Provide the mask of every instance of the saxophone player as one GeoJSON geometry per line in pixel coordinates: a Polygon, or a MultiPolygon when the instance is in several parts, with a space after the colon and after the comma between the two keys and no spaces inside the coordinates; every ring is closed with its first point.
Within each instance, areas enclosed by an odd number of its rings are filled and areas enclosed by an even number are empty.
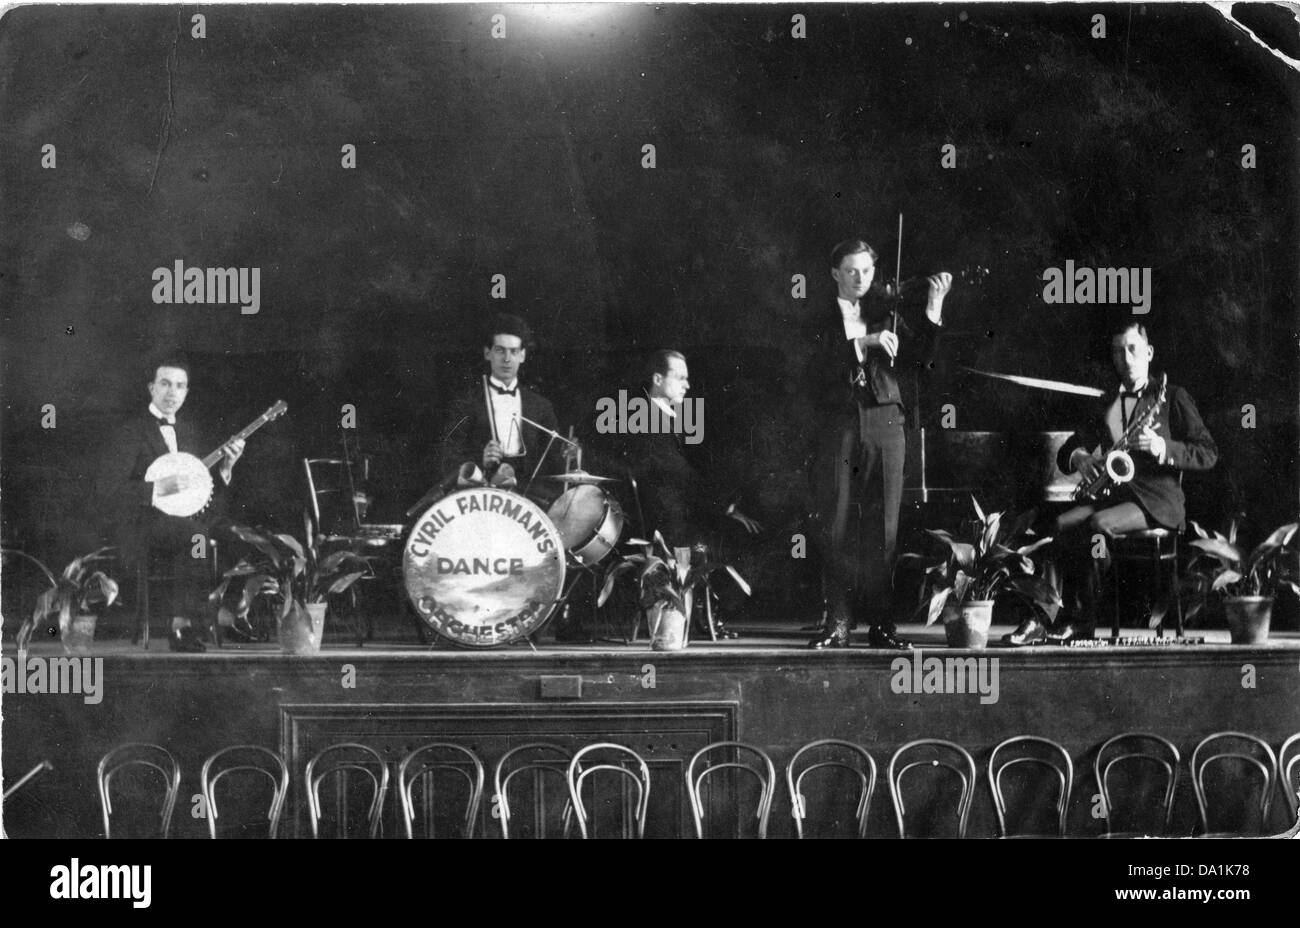
{"type": "MultiPolygon", "coordinates": [[[[1092,556],[1092,537],[1099,532],[1109,540],[1120,534],[1152,528],[1181,529],[1185,519],[1185,502],[1179,472],[1209,470],[1217,462],[1218,450],[1190,395],[1178,385],[1166,385],[1166,400],[1145,427],[1135,428],[1127,449],[1133,464],[1132,479],[1117,485],[1105,496],[1068,509],[1056,519],[1052,530],[1060,555],[1067,613],[1050,630],[1033,617],[1003,639],[1013,646],[1038,642],[1060,643],[1093,637],[1101,582],[1098,560],[1092,556]]],[[[1080,474],[1082,482],[1094,482],[1104,465],[1106,454],[1157,401],[1161,387],[1149,377],[1154,351],[1144,326],[1128,316],[1111,329],[1110,354],[1119,381],[1117,389],[1100,398],[1092,416],[1061,446],[1057,464],[1063,472],[1080,474]]]]}

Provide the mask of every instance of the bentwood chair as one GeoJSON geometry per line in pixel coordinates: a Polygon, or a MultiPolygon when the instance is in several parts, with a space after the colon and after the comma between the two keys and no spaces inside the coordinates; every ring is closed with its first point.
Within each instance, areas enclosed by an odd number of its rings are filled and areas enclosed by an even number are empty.
{"type": "Polygon", "coordinates": [[[398,768],[399,797],[405,834],[408,839],[414,839],[415,802],[412,791],[418,778],[421,783],[426,834],[432,838],[436,812],[437,784],[440,773],[456,782],[463,778],[467,787],[464,810],[460,818],[463,839],[474,838],[485,780],[484,766],[474,752],[460,745],[447,742],[433,742],[415,749],[402,760],[398,768]]]}
{"type": "MultiPolygon", "coordinates": [[[[785,771],[797,838],[805,837],[805,821],[808,816],[808,802],[804,790],[804,779],[810,774],[817,773],[817,779],[825,779],[827,775],[837,776],[830,771],[846,771],[838,777],[847,777],[856,784],[857,799],[854,814],[857,838],[866,838],[868,810],[877,783],[877,766],[870,754],[860,746],[843,740],[823,739],[806,744],[798,750],[788,763],[785,771]]],[[[823,789],[823,795],[831,795],[832,789],[827,787],[823,789]]]]}
{"type": "MultiPolygon", "coordinates": [[[[736,741],[714,742],[695,752],[685,768],[685,782],[697,839],[705,838],[708,810],[702,788],[705,780],[725,770],[735,770],[737,779],[745,774],[757,781],[759,791],[754,814],[756,821],[756,836],[760,839],[766,838],[771,807],[775,790],[776,778],[775,768],[769,756],[759,748],[736,741]],[[696,765],[702,765],[703,769],[696,773],[696,765]]],[[[739,798],[733,792],[735,819],[741,816],[739,798]]]]}
{"type": "MultiPolygon", "coordinates": [[[[146,552],[135,564],[137,627],[133,635],[132,643],[138,643],[144,649],[149,649],[153,614],[152,604],[154,585],[166,585],[175,589],[182,583],[192,582],[194,578],[169,571],[164,565],[158,563],[154,553],[146,552]]],[[[205,552],[209,569],[209,590],[220,582],[219,543],[217,538],[207,535],[205,552]]],[[[211,624],[212,641],[218,648],[222,646],[219,623],[214,618],[211,624]]],[[[171,634],[170,624],[165,626],[165,635],[171,634]]],[[[170,623],[171,615],[165,618],[170,623]]]]}
{"type": "MultiPolygon", "coordinates": [[[[572,759],[572,753],[559,745],[537,742],[516,746],[501,757],[494,768],[494,794],[493,799],[503,838],[511,838],[511,828],[514,812],[510,800],[512,782],[518,792],[525,792],[531,796],[532,833],[535,838],[547,837],[548,807],[560,806],[559,822],[562,836],[568,837],[572,824],[572,805],[567,792],[567,768],[572,759]],[[547,802],[547,780],[557,780],[563,792],[563,803],[547,802]]],[[[514,834],[517,838],[524,823],[520,822],[514,834]]]]}
{"type": "Polygon", "coordinates": [[[311,758],[306,767],[304,780],[312,837],[319,838],[322,813],[320,794],[321,782],[332,775],[338,780],[339,837],[347,837],[348,786],[353,774],[361,775],[363,783],[368,783],[371,800],[366,814],[367,834],[369,838],[378,838],[383,807],[389,784],[389,769],[382,756],[370,747],[355,743],[341,743],[327,747],[311,758]]]}
{"type": "MultiPolygon", "coordinates": [[[[1184,620],[1180,590],[1178,555],[1178,532],[1163,528],[1153,528],[1116,535],[1110,542],[1114,562],[1111,580],[1114,598],[1114,614],[1112,626],[1112,637],[1119,637],[1121,605],[1120,594],[1120,565],[1147,562],[1157,570],[1163,584],[1166,571],[1170,574],[1170,581],[1164,586],[1165,610],[1172,606],[1175,613],[1175,631],[1178,638],[1184,637],[1184,620]]],[[[1159,626],[1162,637],[1166,625],[1162,616],[1159,626]]]]}
{"type": "MultiPolygon", "coordinates": [[[[1063,838],[1065,834],[1068,801],[1072,791],[1074,774],[1073,764],[1069,754],[1061,745],[1049,739],[1028,735],[1006,738],[996,746],[990,756],[987,767],[989,784],[993,798],[998,821],[999,836],[1003,838],[1038,837],[1052,837],[1063,838]],[[1048,779],[1056,789],[1055,813],[1056,821],[1055,834],[1012,832],[1007,823],[1008,802],[1002,776],[1013,767],[1025,768],[1037,768],[1048,771],[1051,775],[1048,779]]],[[[1032,777],[1025,789],[1027,793],[1035,783],[1032,777]]]]}
{"type": "Polygon", "coordinates": [[[976,786],[977,773],[974,760],[964,748],[952,742],[938,739],[919,739],[907,743],[896,750],[891,758],[888,769],[888,779],[900,837],[906,838],[906,811],[903,787],[906,774],[919,769],[946,770],[957,778],[960,783],[956,807],[956,838],[966,837],[969,814],[976,786]]]}
{"type": "MultiPolygon", "coordinates": [[[[360,581],[373,586],[383,573],[395,572],[400,566],[403,525],[369,524],[364,519],[369,499],[363,491],[370,477],[370,457],[362,455],[357,459],[303,458],[309,508],[307,512],[314,530],[338,548],[364,553],[391,569],[381,572],[371,571],[360,581]]],[[[354,584],[348,591],[349,607],[353,614],[357,646],[361,647],[374,636],[373,609],[364,609],[358,604],[359,586],[354,584]]],[[[405,595],[400,584],[396,584],[397,597],[395,604],[399,612],[405,607],[405,595]]],[[[423,624],[417,621],[417,627],[424,642],[423,624]]]]}
{"type": "Polygon", "coordinates": [[[1166,835],[1170,827],[1181,756],[1174,744],[1162,737],[1151,733],[1129,732],[1114,736],[1101,745],[1094,760],[1094,774],[1106,816],[1106,838],[1131,838],[1166,835]],[[1137,778],[1138,771],[1152,768],[1161,775],[1160,801],[1155,807],[1160,813],[1157,827],[1144,829],[1119,829],[1116,824],[1118,805],[1112,786],[1112,776],[1119,770],[1131,771],[1126,778],[1135,785],[1124,792],[1126,797],[1135,800],[1124,805],[1141,807],[1147,795],[1139,786],[1147,780],[1137,778]]]}
{"type": "Polygon", "coordinates": [[[643,838],[646,825],[650,787],[649,769],[644,759],[630,748],[609,742],[590,744],[576,752],[568,767],[567,778],[570,797],[582,839],[595,837],[595,814],[597,805],[619,805],[624,812],[622,827],[623,837],[643,838]],[[611,776],[620,789],[607,799],[596,791],[601,781],[610,781],[611,776]],[[582,789],[589,779],[593,800],[593,808],[589,810],[582,797],[582,789]]]}
{"type": "Polygon", "coordinates": [[[164,838],[169,837],[170,826],[180,787],[180,768],[174,757],[165,749],[158,745],[143,743],[127,743],[106,753],[99,762],[97,770],[97,781],[102,813],[105,838],[112,838],[111,820],[113,811],[111,795],[114,777],[124,770],[135,767],[155,772],[163,779],[163,791],[158,836],[164,838]]]}
{"type": "Polygon", "coordinates": [[[1235,837],[1259,835],[1266,826],[1277,777],[1277,762],[1275,754],[1267,743],[1254,735],[1237,732],[1219,732],[1206,737],[1195,748],[1190,761],[1192,781],[1200,814],[1203,838],[1235,837]],[[1230,800],[1237,800],[1238,812],[1245,812],[1241,805],[1248,805],[1247,782],[1259,778],[1258,827],[1233,831],[1214,831],[1210,823],[1212,798],[1220,809],[1230,800]],[[1238,774],[1224,790],[1213,792],[1206,787],[1206,773],[1212,767],[1237,768],[1238,774]]]}
{"type": "Polygon", "coordinates": [[[270,779],[272,792],[267,814],[268,826],[267,838],[273,839],[277,837],[282,812],[290,781],[288,767],[278,753],[258,745],[236,745],[219,750],[206,759],[201,769],[201,786],[206,806],[209,835],[212,839],[218,838],[218,809],[216,797],[216,787],[223,777],[231,774],[252,773],[270,779]]]}
{"type": "Polygon", "coordinates": [[[1300,731],[1287,739],[1278,752],[1278,779],[1287,808],[1290,814],[1291,824],[1300,816],[1300,747],[1300,731]]]}

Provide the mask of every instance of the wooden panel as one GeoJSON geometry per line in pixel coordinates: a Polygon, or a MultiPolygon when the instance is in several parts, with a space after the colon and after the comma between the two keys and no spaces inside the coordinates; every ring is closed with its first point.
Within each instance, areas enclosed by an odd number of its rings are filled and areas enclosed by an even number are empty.
{"type": "MultiPolygon", "coordinates": [[[[491,775],[497,760],[510,749],[529,742],[551,742],[572,751],[591,743],[607,741],[630,747],[645,759],[652,775],[647,836],[675,837],[692,833],[683,784],[683,770],[692,753],[714,741],[735,739],[739,704],[732,702],[656,702],[547,705],[526,703],[474,704],[283,704],[280,708],[281,750],[290,766],[294,784],[300,784],[309,758],[334,743],[355,742],[372,747],[388,760],[392,782],[383,835],[402,834],[397,803],[397,766],[408,753],[429,742],[448,741],[470,749],[483,761],[488,779],[475,836],[499,836],[499,825],[492,817],[491,775]]],[[[631,791],[620,789],[617,799],[609,794],[612,777],[597,780],[594,806],[606,811],[597,815],[598,834],[606,834],[613,823],[607,807],[617,803],[626,813],[631,791]]],[[[295,835],[310,835],[302,791],[294,789],[288,815],[295,835]]],[[[454,817],[446,806],[432,810],[433,825],[446,826],[454,817]]],[[[723,795],[711,795],[712,801],[725,802],[723,795]]],[[[457,797],[453,795],[446,798],[449,806],[457,797]]]]}

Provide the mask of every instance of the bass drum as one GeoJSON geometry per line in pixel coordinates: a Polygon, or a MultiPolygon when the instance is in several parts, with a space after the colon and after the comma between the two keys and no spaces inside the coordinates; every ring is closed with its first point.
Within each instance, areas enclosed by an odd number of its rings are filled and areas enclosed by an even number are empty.
{"type": "Polygon", "coordinates": [[[592,567],[606,557],[619,541],[624,523],[624,515],[618,501],[597,486],[588,484],[571,487],[549,506],[548,515],[556,526],[567,550],[579,563],[592,567]]]}
{"type": "Polygon", "coordinates": [[[450,494],[432,505],[415,522],[404,549],[403,568],[405,588],[415,610],[433,631],[458,644],[482,648],[504,645],[531,635],[545,623],[561,594],[565,575],[564,542],[543,509],[525,497],[495,488],[475,488],[450,494]]]}

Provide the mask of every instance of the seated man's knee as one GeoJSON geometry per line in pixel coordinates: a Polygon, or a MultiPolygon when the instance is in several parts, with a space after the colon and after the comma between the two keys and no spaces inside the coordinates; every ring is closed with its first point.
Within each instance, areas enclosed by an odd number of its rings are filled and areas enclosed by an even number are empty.
{"type": "Polygon", "coordinates": [[[1126,507],[1119,506],[1097,512],[1090,521],[1090,526],[1112,539],[1140,527],[1143,520],[1126,511],[1126,507]]]}

